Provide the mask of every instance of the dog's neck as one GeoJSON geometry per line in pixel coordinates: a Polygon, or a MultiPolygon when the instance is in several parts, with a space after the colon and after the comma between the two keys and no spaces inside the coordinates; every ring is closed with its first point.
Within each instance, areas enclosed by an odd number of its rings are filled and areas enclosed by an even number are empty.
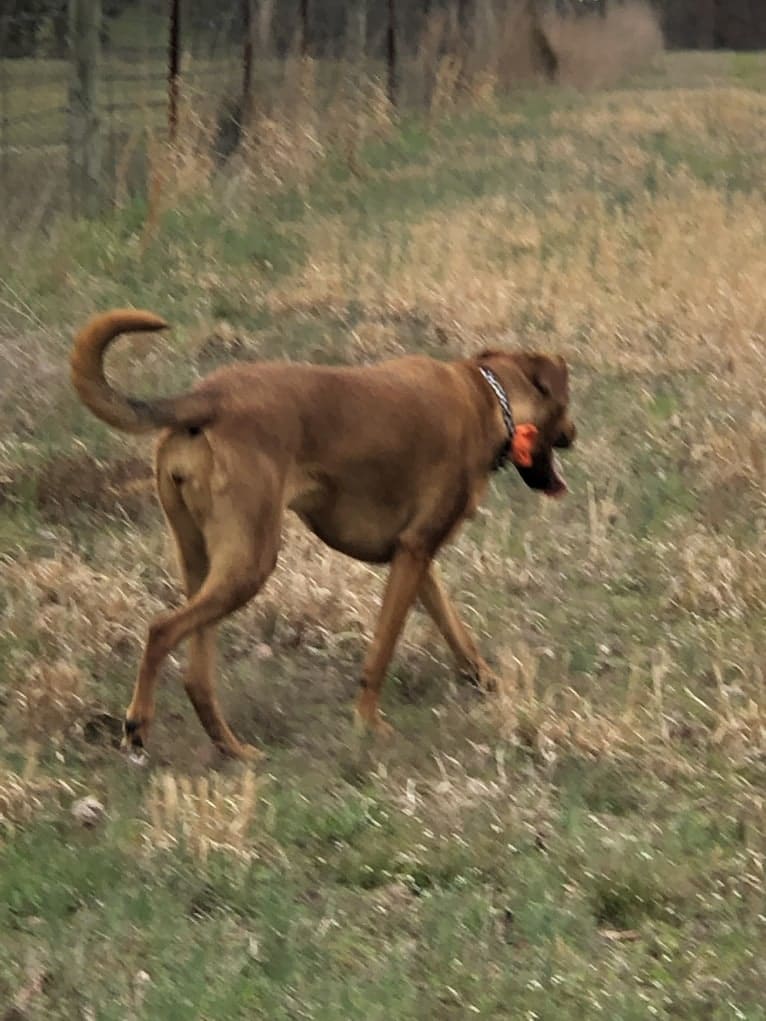
{"type": "Polygon", "coordinates": [[[515,430],[513,415],[509,400],[505,389],[496,374],[488,367],[484,365],[479,365],[479,371],[491,389],[499,405],[506,430],[506,437],[493,462],[491,470],[496,471],[504,467],[507,463],[512,449],[515,430]]]}

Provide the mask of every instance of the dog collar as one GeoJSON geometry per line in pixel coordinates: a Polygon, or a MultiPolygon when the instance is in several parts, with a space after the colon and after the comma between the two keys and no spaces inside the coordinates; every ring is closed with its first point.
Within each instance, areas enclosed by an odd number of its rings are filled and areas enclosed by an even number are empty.
{"type": "Polygon", "coordinates": [[[505,466],[512,450],[514,437],[516,431],[511,408],[505,389],[497,376],[492,370],[485,366],[479,366],[480,372],[492,390],[500,406],[507,433],[507,437],[501,448],[496,455],[492,465],[492,471],[498,470],[505,466]]]}

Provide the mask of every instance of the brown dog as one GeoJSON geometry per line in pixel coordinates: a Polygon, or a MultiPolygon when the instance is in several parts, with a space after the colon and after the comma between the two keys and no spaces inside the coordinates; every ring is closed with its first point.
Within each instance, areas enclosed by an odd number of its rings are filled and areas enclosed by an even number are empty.
{"type": "Polygon", "coordinates": [[[72,381],[82,401],[94,414],[117,429],[132,433],[163,430],[156,450],[156,482],[160,500],[176,542],[187,596],[187,604],[152,621],[125,725],[126,746],[140,752],[154,714],[155,684],[162,661],[185,638],[192,642],[185,687],[206,732],[221,751],[240,758],[261,754],[237,741],[220,712],[214,689],[214,652],[216,623],[256,595],[277,563],[284,510],[291,509],[330,547],[367,562],[391,564],[380,615],[362,670],[356,713],[371,730],[390,731],[379,712],[379,694],[392,653],[410,607],[419,598],[466,673],[486,686],[490,672],[443,589],[432,561],[438,550],[476,510],[492,471],[513,455],[517,421],[530,448],[515,459],[526,485],[553,496],[567,490],[557,471],[552,447],[570,447],[576,432],[568,413],[568,373],[563,359],[539,354],[487,351],[472,359],[445,363],[421,356],[402,357],[370,367],[323,367],[282,362],[237,364],[215,372],[187,394],[145,402],[112,390],[103,372],[104,351],[119,333],[165,329],[168,324],[147,311],[116,310],[96,317],[77,335],[71,357],[72,381]]]}

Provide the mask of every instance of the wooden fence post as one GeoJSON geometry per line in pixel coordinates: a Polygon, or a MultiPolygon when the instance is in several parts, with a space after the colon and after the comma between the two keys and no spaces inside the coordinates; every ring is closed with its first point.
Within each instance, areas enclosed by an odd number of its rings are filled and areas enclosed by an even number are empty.
{"type": "Polygon", "coordinates": [[[253,0],[241,0],[241,12],[243,24],[242,80],[242,91],[240,117],[240,123],[241,129],[245,129],[248,125],[252,108],[252,100],[253,84],[252,80],[253,64],[253,37],[254,31],[253,0]]]}
{"type": "Polygon", "coordinates": [[[392,107],[396,107],[398,100],[398,71],[397,60],[398,56],[397,47],[397,31],[396,4],[395,0],[388,0],[387,51],[387,89],[388,97],[392,107]]]}
{"type": "Polygon", "coordinates": [[[305,59],[309,54],[310,39],[309,38],[309,0],[301,0],[300,5],[300,52],[301,58],[305,59]]]}
{"type": "Polygon", "coordinates": [[[71,70],[69,92],[69,159],[70,191],[73,215],[96,216],[100,210],[102,194],[101,181],[101,146],[99,108],[101,0],[69,0],[69,21],[71,70]]]}
{"type": "Polygon", "coordinates": [[[170,0],[169,17],[168,60],[168,137],[170,142],[174,143],[176,139],[178,122],[179,89],[180,67],[180,0],[170,0]]]}
{"type": "Polygon", "coordinates": [[[356,0],[356,30],[354,34],[353,47],[353,55],[354,59],[359,66],[363,66],[366,56],[367,34],[367,0],[356,0]]]}
{"type": "Polygon", "coordinates": [[[0,149],[2,153],[0,160],[0,182],[2,182],[3,190],[8,187],[9,173],[9,123],[10,117],[8,100],[10,89],[7,71],[7,60],[5,56],[5,43],[7,34],[6,21],[6,16],[1,16],[0,21],[0,149]]]}
{"type": "Polygon", "coordinates": [[[532,43],[541,66],[548,80],[553,83],[558,76],[559,64],[558,57],[552,47],[542,27],[538,5],[535,0],[526,0],[526,10],[529,21],[532,43]]]}

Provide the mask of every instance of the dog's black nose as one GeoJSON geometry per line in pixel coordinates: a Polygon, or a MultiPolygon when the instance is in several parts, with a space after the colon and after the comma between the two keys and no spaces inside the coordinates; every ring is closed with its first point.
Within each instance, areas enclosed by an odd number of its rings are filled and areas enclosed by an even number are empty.
{"type": "Polygon", "coordinates": [[[561,449],[565,449],[571,447],[575,440],[577,433],[576,427],[573,423],[569,423],[559,434],[553,444],[554,447],[561,449]]]}

